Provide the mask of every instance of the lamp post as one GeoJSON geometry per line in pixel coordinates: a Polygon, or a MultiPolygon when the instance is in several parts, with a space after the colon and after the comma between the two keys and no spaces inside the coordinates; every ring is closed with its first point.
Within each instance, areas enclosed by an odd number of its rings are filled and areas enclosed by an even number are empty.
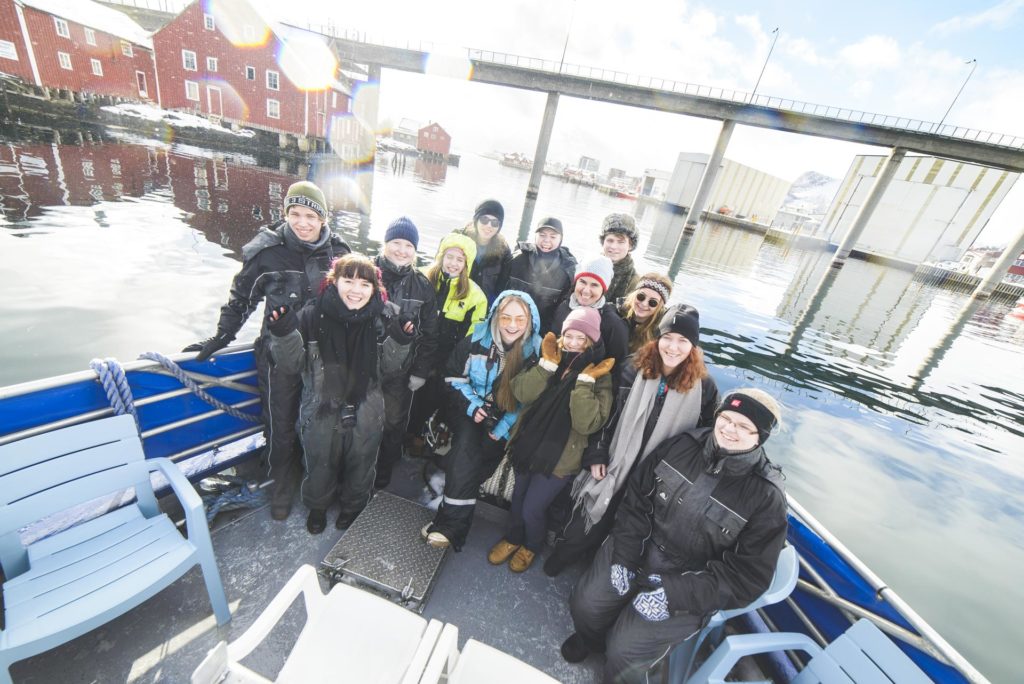
{"type": "Polygon", "coordinates": [[[774,48],[779,36],[779,27],[777,27],[770,33],[774,34],[774,38],[761,70],[750,97],[750,102],[753,103],[759,85],[765,71],[766,67],[774,48]]]}
{"type": "Polygon", "coordinates": [[[567,33],[559,66],[559,73],[561,73],[566,53],[575,12],[576,0],[573,0],[573,3],[571,11],[569,24],[567,29],[567,33]]]}
{"type": "Polygon", "coordinates": [[[972,76],[977,66],[977,58],[964,62],[966,64],[971,64],[972,66],[970,71],[939,123],[937,132],[940,130],[944,122],[947,117],[972,76]]]}

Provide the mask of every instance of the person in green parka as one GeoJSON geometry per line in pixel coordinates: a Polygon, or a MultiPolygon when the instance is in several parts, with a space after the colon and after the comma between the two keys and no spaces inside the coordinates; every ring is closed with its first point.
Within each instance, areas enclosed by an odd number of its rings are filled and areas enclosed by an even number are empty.
{"type": "Polygon", "coordinates": [[[507,561],[512,572],[522,572],[528,569],[545,542],[547,510],[557,495],[563,491],[580,471],[582,454],[588,442],[588,436],[598,431],[608,419],[613,401],[613,384],[610,372],[615,362],[615,358],[605,358],[600,331],[600,315],[593,308],[579,308],[570,313],[562,325],[560,339],[550,331],[542,342],[542,358],[537,364],[517,374],[511,382],[513,394],[525,407],[510,440],[509,457],[515,471],[515,481],[505,536],[490,550],[488,561],[497,566],[507,561]]]}

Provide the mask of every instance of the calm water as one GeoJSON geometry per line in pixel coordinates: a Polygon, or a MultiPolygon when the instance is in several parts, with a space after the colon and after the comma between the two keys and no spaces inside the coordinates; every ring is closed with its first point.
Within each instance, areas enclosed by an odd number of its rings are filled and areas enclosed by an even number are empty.
{"type": "MultiPolygon", "coordinates": [[[[708,225],[689,244],[673,297],[700,308],[705,347],[722,390],[756,384],[776,393],[788,408],[786,431],[769,441],[770,455],[784,466],[790,491],[991,679],[1015,680],[1024,560],[1024,370],[1020,355],[1024,326],[1009,303],[990,302],[961,315],[967,297],[912,280],[908,273],[854,260],[822,288],[828,255],[763,242],[759,235],[708,225]]],[[[81,147],[26,143],[0,146],[0,192],[3,209],[0,254],[0,385],[84,369],[96,355],[129,360],[146,350],[172,351],[211,334],[239,261],[239,248],[273,215],[288,184],[309,170],[339,206],[355,197],[352,182],[327,161],[262,169],[253,159],[156,144],[106,144],[81,147]]],[[[421,251],[431,255],[443,234],[465,223],[479,199],[493,195],[506,205],[505,235],[515,239],[528,175],[476,156],[463,157],[461,169],[409,164],[396,171],[385,154],[375,172],[369,225],[351,211],[337,211],[331,222],[356,249],[375,251],[389,220],[406,213],[421,227],[421,251]]],[[[637,214],[643,238],[636,254],[641,267],[664,268],[678,233],[678,219],[648,207],[545,177],[535,215],[557,214],[566,223],[566,243],[581,257],[596,252],[599,220],[611,210],[637,214]]],[[[258,326],[258,313],[239,337],[251,338],[258,326]]]]}

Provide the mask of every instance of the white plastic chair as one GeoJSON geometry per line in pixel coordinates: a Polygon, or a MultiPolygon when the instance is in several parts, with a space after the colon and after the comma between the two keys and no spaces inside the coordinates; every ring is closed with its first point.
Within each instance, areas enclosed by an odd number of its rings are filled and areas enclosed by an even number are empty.
{"type": "Polygon", "coordinates": [[[437,684],[444,681],[448,684],[478,684],[483,681],[489,684],[557,684],[558,680],[508,654],[470,638],[462,651],[458,651],[458,628],[451,624],[445,624],[419,684],[437,684]]]}
{"type": "Polygon", "coordinates": [[[192,684],[238,683],[265,684],[272,681],[311,684],[331,682],[352,682],[362,684],[414,684],[419,681],[443,626],[439,621],[426,619],[383,598],[344,584],[337,584],[326,595],[322,592],[316,572],[310,565],[302,565],[251,626],[232,643],[220,642],[193,673],[192,684]],[[269,680],[238,662],[253,651],[267,636],[301,593],[307,614],[306,623],[276,680],[269,680]]]}

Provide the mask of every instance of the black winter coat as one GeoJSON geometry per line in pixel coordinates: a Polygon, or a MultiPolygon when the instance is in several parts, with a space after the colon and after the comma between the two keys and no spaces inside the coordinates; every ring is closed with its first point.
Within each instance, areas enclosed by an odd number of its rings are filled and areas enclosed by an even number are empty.
{"type": "Polygon", "coordinates": [[[374,259],[381,272],[383,284],[389,301],[399,306],[402,318],[411,317],[416,329],[413,347],[409,352],[410,356],[409,361],[405,364],[403,372],[423,378],[429,377],[436,361],[444,361],[436,359],[438,340],[438,310],[435,291],[426,277],[412,265],[399,268],[381,254],[374,259]]]}
{"type": "MultiPolygon", "coordinates": [[[[511,250],[502,235],[498,234],[492,238],[491,243],[486,247],[478,247],[477,258],[472,267],[471,274],[471,279],[478,284],[485,294],[489,306],[502,290],[500,286],[507,278],[507,270],[512,259],[511,250]],[[491,252],[491,246],[496,246],[491,252]]],[[[475,240],[475,231],[472,223],[462,229],[457,231],[475,240]]]]}
{"type": "Polygon", "coordinates": [[[786,501],[779,471],[771,465],[761,448],[750,454],[751,462],[741,472],[709,474],[704,445],[713,437],[711,428],[697,428],[668,439],[652,452],[631,476],[611,534],[614,540],[614,561],[640,574],[659,571],[671,610],[701,615],[747,605],[769,587],[787,532],[786,501]]]}
{"type": "MultiPolygon", "coordinates": [[[[265,297],[267,311],[285,305],[297,310],[316,297],[321,283],[334,259],[349,253],[350,249],[343,239],[325,227],[329,234],[321,243],[312,249],[296,245],[295,241],[286,241],[284,231],[287,224],[283,221],[273,226],[261,229],[257,236],[242,248],[243,267],[233,279],[228,303],[222,307],[217,332],[233,339],[250,315],[265,297]]],[[[260,334],[266,334],[266,322],[260,334]]]]}
{"type": "Polygon", "coordinates": [[[550,329],[549,325],[560,302],[568,297],[572,288],[575,271],[578,263],[576,259],[566,247],[560,246],[552,258],[541,258],[534,243],[520,242],[518,246],[520,252],[512,258],[507,271],[507,276],[499,286],[499,291],[510,289],[522,290],[530,295],[539,310],[543,336],[550,329]]]}

